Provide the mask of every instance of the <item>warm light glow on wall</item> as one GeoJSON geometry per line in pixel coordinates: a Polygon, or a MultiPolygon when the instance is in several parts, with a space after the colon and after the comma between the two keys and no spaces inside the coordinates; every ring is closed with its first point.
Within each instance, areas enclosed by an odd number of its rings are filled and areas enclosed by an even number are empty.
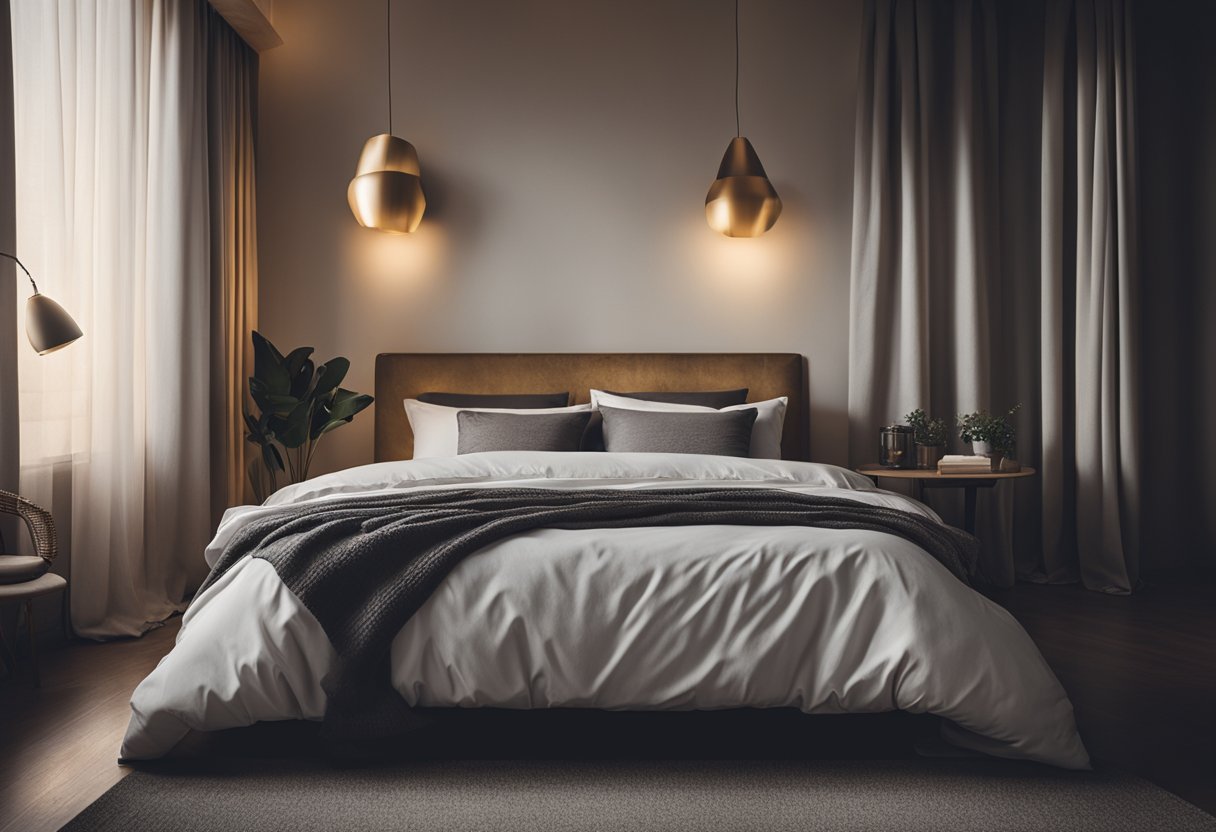
{"type": "Polygon", "coordinates": [[[353,278],[362,285],[409,292],[415,291],[443,272],[447,249],[447,237],[439,223],[422,224],[414,233],[408,235],[379,233],[367,229],[351,228],[346,236],[346,255],[344,259],[353,278]]]}
{"type": "Polygon", "coordinates": [[[683,234],[685,256],[695,262],[698,279],[708,284],[709,293],[722,299],[751,308],[783,302],[788,296],[800,263],[805,263],[805,249],[792,235],[772,232],[761,237],[731,237],[720,235],[707,235],[702,223],[689,222],[683,234]]]}

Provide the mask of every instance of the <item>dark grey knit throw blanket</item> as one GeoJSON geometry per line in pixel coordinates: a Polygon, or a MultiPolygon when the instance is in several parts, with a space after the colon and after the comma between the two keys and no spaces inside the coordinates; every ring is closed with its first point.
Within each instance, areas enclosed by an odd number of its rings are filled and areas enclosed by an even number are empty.
{"type": "Polygon", "coordinates": [[[335,668],[322,683],[328,697],[325,731],[332,736],[355,739],[380,737],[408,729],[416,719],[390,685],[390,645],[396,634],[464,557],[488,545],[515,534],[541,528],[575,529],[697,525],[792,526],[880,531],[902,537],[921,547],[966,583],[975,570],[978,542],[971,535],[910,513],[841,499],[766,489],[571,490],[499,488],[444,490],[340,499],[318,505],[291,506],[244,527],[225,548],[200,593],[245,554],[268,560],[288,587],[321,623],[339,657],[335,668]]]}

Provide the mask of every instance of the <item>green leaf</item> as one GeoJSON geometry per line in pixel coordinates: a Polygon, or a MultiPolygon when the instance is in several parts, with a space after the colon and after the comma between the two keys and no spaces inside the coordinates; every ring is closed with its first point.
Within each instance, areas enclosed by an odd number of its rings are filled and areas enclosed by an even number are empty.
{"type": "Polygon", "coordinates": [[[289,374],[293,377],[300,372],[305,363],[314,350],[312,347],[300,347],[290,352],[283,362],[289,374]]]}
{"type": "Polygon", "coordinates": [[[311,435],[314,440],[334,429],[353,420],[355,415],[370,405],[375,399],[371,396],[339,388],[319,406],[313,417],[311,435]]]}
{"type": "Polygon", "coordinates": [[[351,419],[338,419],[326,422],[315,435],[314,439],[319,437],[337,428],[349,423],[351,419]]]}
{"type": "Polygon", "coordinates": [[[242,412],[245,424],[250,434],[255,435],[261,435],[262,431],[262,427],[257,420],[254,419],[247,409],[242,412]]]}
{"type": "Polygon", "coordinates": [[[322,365],[318,370],[318,378],[314,391],[314,395],[319,398],[327,395],[338,386],[345,377],[349,369],[350,364],[349,360],[343,357],[336,357],[322,365]]]}
{"type": "Polygon", "coordinates": [[[251,384],[255,379],[262,384],[267,392],[277,395],[286,395],[290,393],[290,377],[282,355],[270,341],[255,331],[252,335],[254,347],[254,375],[250,380],[251,384]]]}
{"type": "Polygon", "coordinates": [[[374,401],[374,397],[366,394],[361,394],[340,388],[335,393],[330,408],[331,418],[349,421],[358,413],[370,406],[374,401]]]}
{"type": "Polygon", "coordinates": [[[290,353],[284,361],[290,378],[290,394],[298,400],[303,400],[307,398],[309,389],[313,386],[315,371],[315,363],[308,358],[313,351],[313,347],[300,347],[290,353]]]}
{"type": "Polygon", "coordinates": [[[271,413],[284,415],[290,412],[298,404],[300,400],[289,394],[278,394],[269,390],[264,383],[255,378],[249,378],[249,389],[250,395],[263,414],[271,413]]]}
{"type": "Polygon", "coordinates": [[[276,436],[285,448],[292,449],[300,447],[309,437],[309,431],[311,424],[313,407],[311,402],[302,402],[287,416],[285,425],[276,436]]]}
{"type": "Polygon", "coordinates": [[[262,454],[263,460],[268,470],[275,471],[280,471],[284,470],[284,464],[280,453],[277,447],[272,443],[267,443],[262,446],[262,454]]]}
{"type": "Polygon", "coordinates": [[[305,360],[302,366],[291,376],[291,395],[299,400],[304,400],[310,397],[316,376],[314,363],[310,360],[305,360]]]}

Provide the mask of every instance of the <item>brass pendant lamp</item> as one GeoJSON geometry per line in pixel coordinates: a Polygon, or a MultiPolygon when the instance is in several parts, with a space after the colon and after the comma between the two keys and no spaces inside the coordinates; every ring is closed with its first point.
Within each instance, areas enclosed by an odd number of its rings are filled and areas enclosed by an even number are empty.
{"type": "Polygon", "coordinates": [[[426,202],[422,186],[417,152],[411,143],[392,134],[391,50],[391,0],[386,0],[386,26],[388,70],[388,132],[371,137],[365,143],[360,155],[355,175],[348,187],[348,203],[357,221],[364,227],[392,233],[410,233],[417,229],[425,212],[426,202]]]}
{"type": "Polygon", "coordinates": [[[735,1],[736,69],[735,78],[736,135],[730,142],[722,160],[717,176],[710,188],[705,201],[706,220],[712,229],[730,237],[758,237],[774,225],[781,213],[782,204],[749,140],[741,135],[739,115],[739,4],[735,1]]]}

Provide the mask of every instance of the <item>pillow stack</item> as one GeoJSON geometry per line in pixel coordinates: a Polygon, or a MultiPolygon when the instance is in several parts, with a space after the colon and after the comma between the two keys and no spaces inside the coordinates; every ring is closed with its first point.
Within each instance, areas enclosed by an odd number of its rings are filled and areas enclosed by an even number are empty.
{"type": "Polygon", "coordinates": [[[567,406],[568,394],[485,395],[452,393],[426,393],[403,402],[414,436],[414,459],[423,459],[486,451],[557,451],[602,450],[615,453],[688,453],[772,459],[780,459],[784,420],[788,399],[783,397],[747,404],[747,388],[734,390],[693,392],[618,393],[592,389],[590,404],[567,406]]]}

